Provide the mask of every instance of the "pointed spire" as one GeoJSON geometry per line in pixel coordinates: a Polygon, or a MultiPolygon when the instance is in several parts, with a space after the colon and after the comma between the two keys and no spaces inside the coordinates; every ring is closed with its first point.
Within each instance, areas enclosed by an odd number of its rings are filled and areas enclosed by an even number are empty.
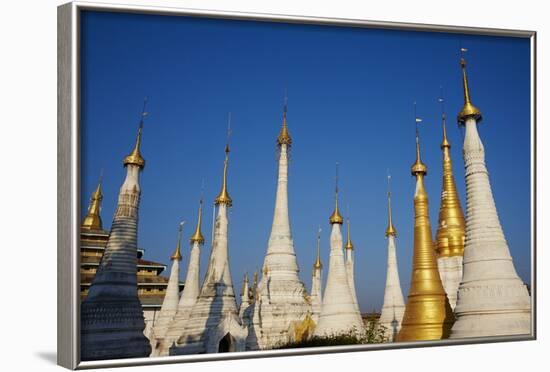
{"type": "MultiPolygon", "coordinates": [[[[441,97],[439,100],[442,105],[442,113],[443,141],[441,145],[443,152],[443,177],[438,229],[436,235],[436,250],[438,257],[463,256],[465,239],[465,221],[454,179],[450,151],[451,146],[447,138],[446,133],[445,113],[443,104],[444,100],[441,97]]],[[[454,307],[456,288],[451,290],[455,295],[450,295],[451,305],[454,307]]]]}
{"type": "Polygon", "coordinates": [[[416,139],[417,147],[417,159],[411,172],[416,176],[416,189],[414,197],[414,244],[411,280],[408,301],[406,306],[401,330],[397,336],[397,341],[430,340],[448,338],[454,321],[454,317],[438,271],[438,264],[434,252],[434,243],[432,239],[432,234],[429,213],[429,204],[428,195],[424,187],[424,177],[426,173],[426,167],[420,160],[420,153],[417,127],[416,139]]]}
{"type": "Polygon", "coordinates": [[[199,201],[198,218],[196,228],[194,233],[190,239],[191,244],[196,242],[200,244],[204,244],[205,240],[204,237],[201,232],[202,216],[203,197],[201,195],[200,203],[199,201]]]}
{"type": "Polygon", "coordinates": [[[411,172],[413,176],[417,176],[421,175],[425,176],[427,173],[427,168],[425,164],[421,160],[419,133],[418,124],[423,121],[416,116],[416,101],[414,104],[415,110],[416,138],[416,159],[415,163],[411,166],[411,172]]]}
{"type": "Polygon", "coordinates": [[[315,269],[313,270],[320,269],[318,270],[322,269],[322,265],[320,257],[320,235],[321,229],[320,226],[318,231],[317,238],[317,255],[316,260],[313,267],[315,269]]]}
{"type": "Polygon", "coordinates": [[[183,227],[185,223],[185,221],[181,221],[179,225],[178,235],[178,239],[177,243],[176,248],[172,256],[171,255],[171,260],[176,260],[180,261],[182,260],[181,249],[181,240],[183,227]]]}
{"type": "Polygon", "coordinates": [[[249,280],[248,275],[246,272],[243,278],[242,286],[241,291],[241,296],[248,292],[248,286],[249,280]]]}
{"type": "Polygon", "coordinates": [[[216,205],[223,204],[227,205],[228,207],[232,207],[232,200],[228,193],[227,188],[227,172],[229,157],[230,148],[229,147],[229,140],[231,133],[231,113],[229,113],[228,126],[227,136],[227,140],[225,148],[225,155],[223,175],[222,188],[218,196],[216,197],[215,202],[216,205]]]}
{"type": "Polygon", "coordinates": [[[288,100],[285,92],[284,106],[283,113],[283,123],[278,137],[277,140],[278,145],[281,146],[285,143],[289,148],[291,146],[292,142],[292,140],[289,133],[287,123],[287,102],[288,100]]]}
{"type": "Polygon", "coordinates": [[[102,173],[101,175],[98,184],[95,190],[92,194],[87,214],[82,223],[81,229],[88,230],[102,230],[102,221],[100,216],[101,202],[103,198],[101,185],[102,183],[102,173]]]}
{"type": "Polygon", "coordinates": [[[144,118],[149,114],[145,110],[147,101],[147,97],[145,97],[138,130],[136,141],[135,145],[132,151],[129,155],[125,157],[123,162],[124,166],[131,165],[135,165],[143,169],[145,165],[145,161],[141,154],[140,149],[142,133],[144,118]]]}
{"type": "Polygon", "coordinates": [[[391,187],[390,189],[391,176],[392,175],[388,174],[388,190],[387,194],[388,200],[388,226],[386,230],[385,235],[387,237],[391,236],[395,237],[396,235],[396,230],[393,225],[392,217],[391,198],[391,187]]]}
{"type": "Polygon", "coordinates": [[[340,215],[338,207],[338,191],[339,193],[338,184],[338,172],[339,164],[337,161],[336,166],[335,188],[335,207],[334,211],[330,217],[329,220],[330,224],[343,224],[343,217],[340,215]]]}
{"type": "Polygon", "coordinates": [[[458,115],[458,119],[459,123],[464,124],[467,118],[473,118],[478,122],[482,120],[482,115],[480,111],[477,107],[473,105],[471,101],[466,69],[466,63],[463,54],[468,50],[464,48],[461,48],[461,56],[460,63],[462,70],[463,79],[464,99],[464,105],[462,109],[458,115]]]}
{"type": "Polygon", "coordinates": [[[440,146],[441,148],[444,152],[445,158],[449,158],[449,151],[451,147],[450,143],[447,138],[446,123],[446,116],[444,106],[444,99],[441,93],[441,97],[437,100],[441,103],[441,108],[442,112],[441,116],[442,120],[443,138],[442,142],[440,146]]]}
{"type": "Polygon", "coordinates": [[[347,241],[345,247],[347,249],[353,250],[354,247],[351,241],[350,234],[350,221],[348,217],[347,219],[347,241]]]}

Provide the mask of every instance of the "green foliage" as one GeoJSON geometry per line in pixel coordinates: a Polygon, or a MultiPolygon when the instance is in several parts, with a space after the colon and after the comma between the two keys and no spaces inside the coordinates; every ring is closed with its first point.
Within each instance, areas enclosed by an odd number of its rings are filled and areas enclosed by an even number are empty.
{"type": "Polygon", "coordinates": [[[291,342],[279,345],[273,349],[289,349],[313,347],[328,346],[356,345],[365,344],[382,343],[387,337],[386,333],[387,331],[386,327],[379,325],[375,322],[369,321],[364,332],[360,334],[354,330],[344,334],[336,334],[325,336],[314,336],[304,340],[291,342]]]}

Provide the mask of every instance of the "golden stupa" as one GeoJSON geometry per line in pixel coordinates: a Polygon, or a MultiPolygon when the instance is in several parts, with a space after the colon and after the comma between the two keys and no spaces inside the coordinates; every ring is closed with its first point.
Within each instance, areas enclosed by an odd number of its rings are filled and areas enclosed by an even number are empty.
{"type": "Polygon", "coordinates": [[[442,114],[443,136],[443,140],[441,144],[441,148],[443,152],[443,178],[441,199],[438,228],[436,235],[436,251],[439,257],[443,257],[462,256],[464,252],[465,234],[465,220],[458,195],[452,169],[452,163],[450,155],[450,144],[447,138],[445,118],[445,113],[442,114]]]}
{"type": "Polygon", "coordinates": [[[410,289],[401,329],[396,338],[396,341],[434,340],[448,338],[454,321],[454,317],[439,275],[432,236],[428,205],[428,196],[424,187],[424,178],[427,173],[427,167],[420,159],[420,145],[417,131],[416,142],[416,160],[411,169],[412,175],[416,177],[416,189],[414,199],[415,220],[414,227],[414,244],[413,263],[410,289]]]}

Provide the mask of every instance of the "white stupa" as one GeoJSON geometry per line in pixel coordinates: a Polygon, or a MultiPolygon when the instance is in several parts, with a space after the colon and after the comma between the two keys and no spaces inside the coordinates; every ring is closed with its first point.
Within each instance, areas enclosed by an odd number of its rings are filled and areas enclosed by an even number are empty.
{"type": "MultiPolygon", "coordinates": [[[[384,298],[379,324],[385,327],[386,333],[387,341],[393,342],[400,329],[405,309],[405,304],[399,277],[395,240],[396,236],[396,230],[393,225],[391,203],[391,193],[388,189],[388,226],[385,233],[388,240],[388,245],[386,283],[385,287],[384,298]]],[[[388,176],[388,184],[391,177],[392,176],[388,176]]]]}
{"type": "Polygon", "coordinates": [[[529,334],[531,329],[531,302],[526,286],[518,276],[500,223],[493,196],[485,161],[484,147],[477,131],[477,125],[481,118],[481,112],[471,103],[464,59],[460,61],[462,67],[465,105],[458,116],[459,122],[466,127],[463,151],[464,158],[467,196],[466,236],[464,252],[463,277],[459,288],[457,304],[455,310],[456,320],[451,332],[451,338],[529,334]]]}
{"type": "Polygon", "coordinates": [[[112,223],[110,235],[101,261],[86,298],[81,305],[81,336],[80,341],[81,361],[144,357],[150,356],[151,348],[150,343],[143,333],[145,326],[142,307],[137,295],[137,234],[140,194],[139,175],[145,164],[140,152],[141,138],[145,111],[143,111],[135,145],[131,153],[123,160],[127,171],[125,180],[120,189],[117,208],[112,223]]]}
{"type": "Polygon", "coordinates": [[[315,336],[327,336],[351,333],[362,333],[364,329],[362,318],[353,298],[348,281],[348,274],[344,260],[343,245],[341,226],[343,223],[343,219],[338,210],[338,187],[336,183],[335,209],[329,220],[332,227],[330,239],[330,254],[328,274],[319,320],[314,332],[315,336]]]}
{"type": "Polygon", "coordinates": [[[312,284],[311,293],[312,317],[313,321],[317,323],[320,315],[322,303],[322,263],[320,257],[320,234],[321,228],[319,231],[317,238],[317,255],[312,271],[312,284]]]}
{"type": "Polygon", "coordinates": [[[348,217],[347,222],[347,240],[345,246],[346,257],[345,258],[346,271],[347,271],[348,282],[354,303],[359,311],[360,311],[357,299],[357,296],[355,287],[354,268],[354,247],[351,240],[350,233],[350,222],[348,217]]]}
{"type": "Polygon", "coordinates": [[[202,218],[202,211],[203,201],[201,197],[199,205],[197,223],[195,231],[191,237],[190,242],[192,247],[190,253],[189,261],[185,281],[185,285],[180,297],[176,313],[157,349],[157,355],[162,356],[168,355],[169,349],[182,334],[189,318],[192,309],[196,302],[200,292],[200,281],[199,277],[200,271],[200,247],[204,244],[205,240],[201,232],[202,218]]]}
{"type": "Polygon", "coordinates": [[[244,275],[241,291],[241,302],[239,308],[239,316],[244,326],[248,327],[251,317],[250,306],[251,308],[252,302],[250,296],[249,278],[247,274],[244,275]]]}
{"type": "Polygon", "coordinates": [[[303,328],[302,323],[306,319],[306,315],[311,312],[311,306],[308,294],[304,284],[299,277],[299,272],[290,225],[288,207],[288,152],[292,143],[287,124],[286,115],[286,101],[283,116],[283,124],[277,142],[280,152],[279,156],[277,188],[273,221],[259,287],[256,295],[257,299],[254,306],[258,308],[254,312],[252,323],[253,329],[250,333],[247,342],[247,349],[253,350],[271,348],[288,342],[295,339],[297,330],[303,328]]]}
{"type": "Polygon", "coordinates": [[[229,156],[229,146],[226,144],[222,189],[215,201],[218,211],[215,223],[213,244],[206,275],[198,298],[190,313],[183,332],[169,351],[169,355],[228,352],[233,351],[244,351],[247,332],[246,328],[242,326],[239,316],[230,271],[228,247],[228,227],[227,210],[233,203],[227,191],[227,172],[229,156]]]}
{"type": "Polygon", "coordinates": [[[181,222],[179,228],[177,245],[175,250],[171,257],[172,265],[164,299],[159,313],[154,325],[150,336],[152,348],[151,356],[156,356],[160,355],[161,346],[166,335],[168,329],[174,319],[175,316],[178,309],[179,297],[179,264],[182,259],[181,250],[181,241],[182,229],[185,222],[181,222]]]}

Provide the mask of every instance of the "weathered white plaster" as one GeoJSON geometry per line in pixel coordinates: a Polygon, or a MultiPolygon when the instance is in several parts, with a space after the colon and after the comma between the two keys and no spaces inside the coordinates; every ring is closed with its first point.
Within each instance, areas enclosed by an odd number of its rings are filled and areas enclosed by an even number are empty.
{"type": "Polygon", "coordinates": [[[346,258],[345,263],[346,267],[346,271],[351,294],[355,305],[360,313],[359,305],[358,304],[355,286],[354,273],[354,254],[353,249],[346,248],[346,258]]]}
{"type": "Polygon", "coordinates": [[[466,129],[463,152],[464,158],[467,196],[466,231],[462,281],[459,287],[457,304],[455,309],[456,321],[452,329],[451,338],[525,334],[530,333],[530,297],[524,284],[517,275],[498,216],[485,163],[484,147],[478,134],[476,119],[468,118],[465,123],[466,129]]]}
{"type": "Polygon", "coordinates": [[[90,360],[113,359],[148,356],[151,351],[149,340],[144,336],[145,323],[141,304],[137,294],[137,232],[139,203],[140,199],[139,178],[139,166],[128,163],[126,178],[120,190],[117,208],[113,221],[109,238],[104,254],[90,288],[88,295],[81,305],[81,360],[90,360]]]}
{"type": "Polygon", "coordinates": [[[312,318],[316,324],[318,322],[321,310],[322,302],[322,269],[313,267],[312,278],[311,300],[312,312],[312,318]]]}
{"type": "Polygon", "coordinates": [[[241,296],[241,302],[239,308],[239,317],[241,321],[244,326],[248,327],[251,319],[250,307],[252,303],[249,296],[250,295],[249,288],[248,279],[246,276],[243,282],[243,286],[241,296]]]}
{"type": "Polygon", "coordinates": [[[173,259],[171,270],[165,296],[157,319],[150,335],[152,350],[151,356],[159,356],[161,351],[161,346],[166,335],[168,328],[172,323],[178,309],[179,297],[179,259],[173,259]]]}
{"type": "Polygon", "coordinates": [[[311,310],[307,290],[298,275],[299,271],[296,258],[290,226],[288,207],[288,163],[287,144],[281,144],[280,149],[277,189],[273,222],[266,255],[264,261],[263,272],[258,291],[259,299],[253,306],[258,307],[257,311],[253,311],[252,330],[247,341],[247,349],[253,350],[270,348],[289,341],[293,338],[295,325],[303,321],[311,310]]]}
{"type": "Polygon", "coordinates": [[[453,311],[456,306],[458,287],[462,279],[462,270],[463,256],[453,256],[449,257],[438,257],[438,270],[451,307],[453,311]]]}
{"type": "Polygon", "coordinates": [[[362,333],[364,330],[362,319],[357,307],[354,302],[348,282],[347,272],[344,260],[342,236],[339,224],[335,223],[332,227],[330,242],[331,247],[328,274],[319,321],[313,334],[320,336],[342,334],[350,332],[355,332],[362,333]]]}
{"type": "Polygon", "coordinates": [[[170,324],[164,338],[160,344],[158,355],[168,355],[169,349],[183,333],[192,309],[196,302],[200,291],[200,281],[199,277],[200,273],[200,243],[195,241],[193,243],[190,255],[184,288],[180,297],[176,313],[173,320],[170,324]]]}
{"type": "Polygon", "coordinates": [[[223,344],[222,338],[229,339],[227,346],[229,351],[244,351],[247,329],[243,327],[239,318],[229,266],[228,253],[228,230],[227,207],[224,203],[218,205],[218,212],[215,225],[214,239],[208,267],[200,293],[196,303],[193,307],[184,328],[183,332],[169,351],[169,355],[175,355],[205,353],[218,353],[223,344]]]}
{"type": "Polygon", "coordinates": [[[395,237],[389,234],[388,239],[388,245],[386,283],[385,287],[384,298],[379,324],[386,328],[387,341],[393,342],[400,329],[405,309],[405,304],[399,277],[397,258],[396,251],[395,237]]]}

